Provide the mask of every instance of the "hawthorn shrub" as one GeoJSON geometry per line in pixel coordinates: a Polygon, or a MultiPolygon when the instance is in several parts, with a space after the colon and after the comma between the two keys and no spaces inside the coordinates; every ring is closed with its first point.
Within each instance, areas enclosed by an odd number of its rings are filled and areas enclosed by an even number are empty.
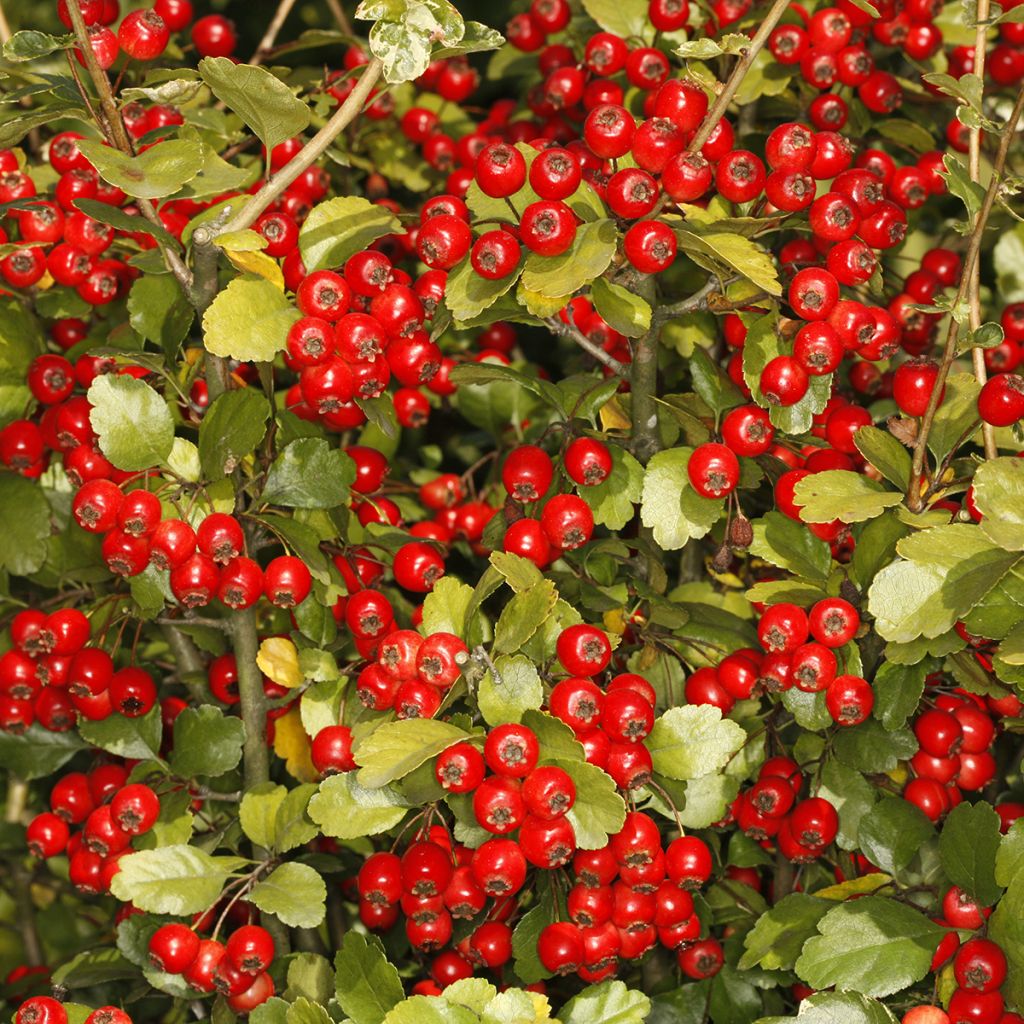
{"type": "Polygon", "coordinates": [[[201,1],[48,0],[19,7],[5,42],[0,123],[0,763],[6,771],[0,946],[6,1006],[16,1024],[250,1021],[260,1024],[782,1023],[1010,1024],[1024,1020],[1024,800],[1020,772],[1024,670],[1024,377],[1024,232],[1019,221],[1024,7],[900,0],[754,4],[749,0],[532,0],[495,28],[469,20],[445,0],[366,0],[348,16],[338,3],[250,5],[242,28],[201,1]]]}

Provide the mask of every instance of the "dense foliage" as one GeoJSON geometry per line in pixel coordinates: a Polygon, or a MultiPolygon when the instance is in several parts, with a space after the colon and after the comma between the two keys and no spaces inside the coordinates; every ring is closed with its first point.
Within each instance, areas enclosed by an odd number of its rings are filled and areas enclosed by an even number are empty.
{"type": "Polygon", "coordinates": [[[248,4],[241,27],[200,0],[46,0],[0,17],[0,763],[7,781],[0,845],[0,994],[16,1024],[184,1022],[408,1024],[701,1024],[1010,1024],[1024,1020],[1024,463],[1019,459],[1024,393],[1024,229],[1021,225],[1024,8],[979,1],[532,0],[484,26],[442,0],[248,4]]]}

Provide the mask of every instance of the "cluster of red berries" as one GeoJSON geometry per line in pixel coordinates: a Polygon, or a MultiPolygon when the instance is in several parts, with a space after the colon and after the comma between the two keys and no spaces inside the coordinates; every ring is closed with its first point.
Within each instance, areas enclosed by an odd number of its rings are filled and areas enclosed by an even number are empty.
{"type": "Polygon", "coordinates": [[[111,881],[118,871],[120,859],[132,853],[131,841],[152,829],[160,814],[160,799],[149,786],[139,783],[127,783],[128,771],[121,765],[105,764],[93,769],[88,775],[77,772],[66,775],[55,784],[50,795],[51,811],[39,814],[27,826],[26,839],[29,850],[35,857],[48,858],[63,854],[68,856],[70,882],[81,892],[94,895],[108,892],[111,881]],[[71,826],[82,826],[72,834],[71,826]]]}
{"type": "Polygon", "coordinates": [[[201,939],[195,928],[181,923],[169,923],[160,926],[149,939],[148,949],[150,962],[157,970],[183,977],[190,987],[199,993],[218,992],[225,997],[231,1009],[237,1013],[248,1013],[275,994],[275,986],[268,970],[274,958],[275,947],[272,935],[261,926],[245,924],[235,929],[223,944],[215,938],[201,939]]]}
{"type": "Polygon", "coordinates": [[[823,797],[800,798],[805,779],[799,767],[790,757],[769,758],[762,766],[756,781],[736,798],[730,809],[730,818],[750,837],[766,845],[772,840],[780,853],[789,860],[798,863],[808,863],[817,859],[834,840],[838,832],[839,820],[835,807],[823,797]]]}
{"type": "Polygon", "coordinates": [[[101,647],[89,646],[90,624],[85,615],[75,609],[63,608],[49,614],[29,609],[17,613],[11,624],[11,633],[14,646],[0,657],[0,730],[21,734],[36,721],[49,731],[63,732],[72,728],[78,715],[92,721],[104,719],[115,711],[127,717],[136,717],[146,714],[154,705],[157,695],[156,685],[150,673],[134,665],[116,670],[112,656],[101,647]]]}
{"type": "MultiPolygon", "coordinates": [[[[997,768],[991,749],[997,735],[997,726],[992,716],[999,713],[989,706],[985,698],[957,688],[954,692],[941,692],[914,718],[913,729],[919,748],[908,764],[915,775],[905,785],[903,795],[933,821],[937,821],[963,800],[963,792],[980,792],[995,776],[997,768]]],[[[941,673],[929,679],[930,686],[943,685],[941,673]]]]}
{"type": "MultiPolygon", "coordinates": [[[[14,1016],[14,1024],[68,1024],[69,1018],[67,1010],[61,1002],[51,996],[34,996],[21,1003],[14,1016]]],[[[85,1017],[83,1024],[133,1024],[133,1018],[122,1008],[110,1005],[97,1008],[85,1017]]]]}
{"type": "MultiPolygon", "coordinates": [[[[120,0],[79,0],[79,8],[88,33],[90,47],[100,67],[106,70],[114,64],[122,52],[130,60],[151,61],[163,54],[173,34],[189,28],[193,18],[192,0],[154,0],[152,8],[130,11],[121,21],[116,32],[109,27],[120,18],[120,0]]],[[[235,28],[229,20],[218,14],[199,18],[192,26],[190,39],[200,56],[231,56],[237,44],[235,28]]],[[[65,0],[57,0],[57,14],[66,28],[70,31],[74,26],[65,0]]],[[[80,51],[75,52],[80,63],[86,63],[80,51]]]]}
{"type": "Polygon", "coordinates": [[[826,707],[837,725],[849,727],[862,723],[874,707],[874,693],[869,683],[861,676],[841,673],[837,651],[854,639],[861,625],[857,609],[843,598],[822,598],[808,611],[790,602],[781,602],[761,609],[757,633],[763,651],[745,647],[728,655],[716,666],[699,668],[685,682],[686,700],[692,704],[712,704],[727,715],[737,700],[746,700],[763,693],[779,693],[794,687],[808,693],[824,692],[826,707]]]}
{"type": "Polygon", "coordinates": [[[620,960],[636,960],[658,944],[676,951],[679,967],[690,979],[713,977],[721,968],[725,959],[719,941],[712,936],[701,939],[702,925],[694,907],[692,892],[708,881],[713,865],[708,845],[695,836],[681,836],[665,845],[656,821],[641,811],[627,812],[624,826],[602,849],[578,852],[571,864],[576,883],[569,889],[566,904],[569,920],[548,924],[539,935],[537,949],[540,961],[548,972],[562,975],[574,973],[590,983],[615,975],[620,960]]]}
{"type": "MultiPolygon", "coordinates": [[[[951,929],[942,939],[933,957],[931,967],[936,973],[952,961],[952,972],[957,986],[949,997],[948,1010],[930,1018],[921,1012],[916,1019],[912,1011],[904,1019],[904,1024],[967,1024],[1020,1024],[1024,1017],[1006,1010],[1000,989],[1007,976],[1007,961],[1005,953],[997,943],[982,935],[975,935],[961,943],[960,931],[976,932],[983,929],[992,909],[981,906],[957,886],[953,886],[943,895],[941,924],[951,929]]],[[[938,1008],[924,1007],[928,1011],[938,1008]]]]}
{"type": "MultiPolygon", "coordinates": [[[[502,482],[508,497],[505,514],[508,526],[503,539],[504,550],[529,559],[542,569],[561,556],[564,551],[583,547],[591,538],[595,526],[592,510],[583,498],[575,494],[556,493],[548,497],[554,481],[555,467],[551,457],[538,445],[526,444],[514,448],[507,456],[502,468],[502,482]],[[531,518],[527,512],[533,508],[540,508],[539,518],[531,518]]],[[[577,438],[568,445],[564,455],[563,467],[570,481],[581,488],[603,482],[611,467],[611,456],[604,444],[587,438],[577,438]]]]}

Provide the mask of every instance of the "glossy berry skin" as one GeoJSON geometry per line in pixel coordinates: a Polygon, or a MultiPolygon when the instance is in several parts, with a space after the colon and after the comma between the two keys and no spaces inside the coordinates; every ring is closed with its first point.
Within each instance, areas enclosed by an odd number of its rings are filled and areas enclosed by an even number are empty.
{"type": "Polygon", "coordinates": [[[584,624],[577,624],[564,629],[556,642],[557,657],[568,673],[578,676],[593,676],[603,671],[608,665],[611,655],[611,648],[605,633],[595,627],[584,624]]]}
{"type": "Polygon", "coordinates": [[[645,221],[635,224],[626,231],[623,246],[626,257],[636,270],[644,274],[656,274],[668,268],[674,260],[677,252],[677,244],[674,232],[668,225],[660,221],[645,221]]]}
{"type": "Polygon", "coordinates": [[[150,940],[148,948],[150,961],[156,969],[174,974],[184,973],[196,959],[200,948],[200,939],[197,933],[182,923],[169,923],[162,926],[156,930],[150,940]]]}
{"type": "Polygon", "coordinates": [[[585,487],[595,486],[607,479],[613,468],[613,461],[607,446],[600,441],[585,437],[573,439],[566,450],[564,458],[564,467],[569,476],[577,485],[585,487]]]}
{"type": "Polygon", "coordinates": [[[795,605],[783,602],[772,606],[765,611],[758,625],[759,640],[766,651],[771,652],[791,653],[807,641],[809,633],[808,617],[803,609],[795,605]]]}
{"type": "Polygon", "coordinates": [[[841,598],[826,598],[816,603],[812,608],[808,617],[810,632],[816,641],[830,648],[841,647],[853,639],[860,626],[860,617],[856,609],[848,602],[841,598]]]}
{"type": "Polygon", "coordinates": [[[300,559],[293,556],[278,556],[270,561],[264,571],[264,594],[271,603],[283,608],[292,608],[302,603],[309,594],[312,584],[311,572],[300,559]]]}
{"type": "Polygon", "coordinates": [[[722,498],[734,490],[739,480],[740,466],[736,455],[730,447],[714,442],[708,442],[696,448],[691,455],[687,465],[687,472],[691,485],[696,492],[703,497],[714,499],[722,498]]]}
{"type": "Polygon", "coordinates": [[[999,427],[1011,426],[1024,417],[1024,377],[1014,374],[999,374],[989,379],[983,386],[978,398],[978,412],[984,422],[999,427]]]}
{"type": "Polygon", "coordinates": [[[247,974],[259,974],[267,968],[274,958],[275,948],[272,936],[263,927],[252,925],[244,925],[230,935],[225,945],[226,959],[238,970],[247,974]]]}
{"type": "Polygon", "coordinates": [[[319,730],[312,740],[310,752],[313,765],[322,776],[326,776],[355,770],[357,766],[352,754],[352,730],[348,727],[343,725],[325,726],[319,730]]]}
{"type": "Polygon", "coordinates": [[[502,472],[502,481],[507,492],[515,499],[524,502],[534,502],[540,500],[551,486],[554,470],[550,457],[539,447],[532,445],[522,445],[512,451],[506,459],[502,472]]]}
{"type": "Polygon", "coordinates": [[[826,691],[826,707],[837,725],[848,727],[861,724],[870,714],[874,704],[874,693],[869,683],[861,677],[853,675],[843,675],[835,678],[829,685],[826,691]]]}
{"type": "Polygon", "coordinates": [[[450,792],[457,793],[473,792],[483,780],[486,772],[486,765],[483,756],[477,748],[465,742],[460,742],[441,753],[435,763],[435,776],[442,787],[450,792]]]}
{"type": "Polygon", "coordinates": [[[520,238],[524,247],[541,256],[557,256],[566,251],[572,244],[576,235],[576,219],[571,209],[561,201],[540,201],[530,204],[523,210],[520,220],[520,238]]]}
{"type": "Polygon", "coordinates": [[[490,770],[497,774],[513,778],[524,778],[535,768],[539,755],[539,747],[536,735],[527,727],[512,723],[497,726],[489,732],[484,745],[484,758],[490,770]]]}
{"type": "Polygon", "coordinates": [[[526,162],[523,156],[515,147],[502,143],[495,143],[482,151],[477,159],[476,168],[476,181],[483,193],[493,198],[503,198],[516,194],[525,183],[527,172],[526,162]]]}

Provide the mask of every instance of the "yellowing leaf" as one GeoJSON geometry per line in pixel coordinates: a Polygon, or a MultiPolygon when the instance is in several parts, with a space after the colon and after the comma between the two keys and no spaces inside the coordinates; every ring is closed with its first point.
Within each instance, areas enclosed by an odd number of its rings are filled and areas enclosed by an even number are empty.
{"type": "Polygon", "coordinates": [[[296,647],[289,639],[278,637],[271,637],[261,642],[257,657],[257,664],[261,671],[276,684],[292,689],[300,685],[304,681],[304,676],[299,667],[298,654],[296,647]]]}
{"type": "Polygon", "coordinates": [[[237,251],[227,250],[226,254],[230,262],[242,272],[255,274],[269,281],[282,291],[286,289],[282,270],[274,259],[262,252],[256,251],[237,251]]]}
{"type": "Polygon", "coordinates": [[[631,421],[623,409],[621,404],[617,398],[613,397],[600,409],[599,413],[602,430],[606,431],[615,429],[628,430],[631,426],[631,421]]]}
{"type": "Polygon", "coordinates": [[[310,740],[303,727],[298,706],[291,709],[283,716],[275,720],[274,752],[285,761],[286,771],[300,782],[316,782],[321,777],[312,762],[310,752],[310,740]]]}

